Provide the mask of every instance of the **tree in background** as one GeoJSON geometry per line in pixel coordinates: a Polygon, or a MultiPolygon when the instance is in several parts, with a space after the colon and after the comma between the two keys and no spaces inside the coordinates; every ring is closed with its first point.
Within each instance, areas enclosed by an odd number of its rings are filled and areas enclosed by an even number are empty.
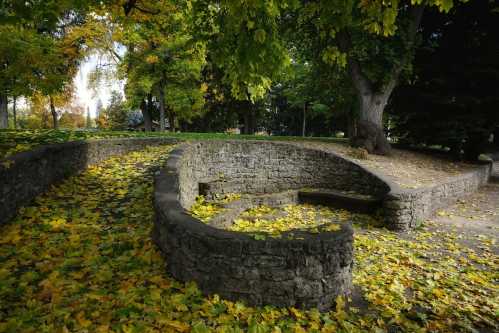
{"type": "Polygon", "coordinates": [[[108,54],[118,63],[120,77],[126,80],[125,93],[130,107],[141,109],[146,130],[151,130],[153,117],[158,112],[161,131],[165,129],[167,117],[170,129],[174,131],[179,121],[190,121],[195,114],[201,111],[204,99],[200,77],[205,57],[203,43],[194,41],[191,35],[190,12],[188,2],[182,1],[129,1],[124,4],[115,3],[101,8],[97,19],[89,20],[89,25],[81,31],[90,31],[100,37],[93,40],[93,46],[108,54]],[[123,56],[118,52],[121,47],[123,56]]]}
{"type": "Polygon", "coordinates": [[[97,1],[80,1],[76,2],[68,1],[28,1],[6,0],[0,3],[0,128],[6,128],[8,124],[7,102],[9,97],[16,97],[20,96],[31,97],[36,91],[49,96],[53,123],[56,129],[58,119],[55,100],[55,95],[64,93],[66,87],[72,80],[82,55],[80,51],[81,41],[71,35],[72,27],[82,23],[84,15],[91,5],[101,3],[97,1]]]}
{"type": "Polygon", "coordinates": [[[282,23],[288,24],[287,19],[294,19],[294,24],[308,22],[315,30],[309,35],[319,39],[318,49],[325,62],[346,69],[359,100],[357,136],[353,141],[354,144],[364,146],[368,151],[383,154],[389,153],[390,147],[383,132],[383,113],[391,93],[401,78],[411,70],[413,57],[417,44],[417,37],[424,8],[433,6],[444,12],[448,12],[453,5],[454,1],[418,0],[410,2],[358,1],[325,1],[319,0],[300,3],[296,1],[258,1],[244,2],[236,0],[221,2],[208,1],[197,1],[197,21],[202,27],[201,31],[213,41],[209,44],[214,60],[225,71],[225,79],[231,86],[233,95],[240,99],[254,100],[263,96],[270,87],[272,82],[290,62],[289,50],[284,45],[282,30],[282,23]]]}
{"type": "Polygon", "coordinates": [[[89,107],[87,107],[86,114],[85,126],[88,130],[89,129],[93,127],[92,124],[92,120],[90,115],[90,111],[89,107]]]}
{"type": "Polygon", "coordinates": [[[85,128],[86,126],[85,109],[80,105],[76,105],[72,103],[65,107],[63,112],[59,120],[59,125],[61,128],[72,129],[81,128],[85,128]]]}
{"type": "Polygon", "coordinates": [[[127,107],[120,92],[116,91],[112,91],[109,103],[109,105],[105,108],[102,111],[99,119],[103,118],[105,120],[100,123],[102,127],[101,128],[115,130],[126,130],[129,126],[129,117],[130,111],[127,107]]]}

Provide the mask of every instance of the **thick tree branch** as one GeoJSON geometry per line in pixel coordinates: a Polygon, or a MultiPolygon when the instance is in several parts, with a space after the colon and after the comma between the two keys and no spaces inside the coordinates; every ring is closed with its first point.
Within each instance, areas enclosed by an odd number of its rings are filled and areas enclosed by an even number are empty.
{"type": "Polygon", "coordinates": [[[115,51],[113,47],[108,47],[108,50],[112,55],[115,59],[115,62],[118,63],[122,61],[122,59],[121,55],[120,55],[115,51]]]}
{"type": "Polygon", "coordinates": [[[144,8],[142,8],[136,5],[134,8],[142,12],[147,14],[156,15],[160,13],[160,10],[155,10],[144,8]]]}
{"type": "Polygon", "coordinates": [[[148,14],[156,15],[160,13],[160,11],[158,10],[154,10],[146,8],[140,7],[138,6],[137,1],[138,0],[128,0],[123,6],[126,17],[133,9],[135,9],[141,12],[148,14]]]}
{"type": "Polygon", "coordinates": [[[398,65],[394,66],[390,75],[390,79],[386,85],[384,91],[388,93],[388,96],[392,92],[396,85],[397,85],[400,74],[405,66],[411,61],[413,49],[415,48],[416,38],[417,33],[420,26],[424,11],[424,5],[418,5],[411,8],[410,14],[411,18],[408,28],[407,33],[407,55],[403,57],[402,61],[398,65]]]}
{"type": "MultiPolygon", "coordinates": [[[[352,78],[353,83],[361,95],[367,95],[372,94],[373,85],[370,81],[362,72],[360,64],[357,60],[352,57],[347,55],[347,61],[348,69],[352,78]]],[[[347,53],[352,49],[350,36],[347,31],[340,31],[337,35],[338,39],[338,43],[339,47],[342,52],[347,53]]]]}

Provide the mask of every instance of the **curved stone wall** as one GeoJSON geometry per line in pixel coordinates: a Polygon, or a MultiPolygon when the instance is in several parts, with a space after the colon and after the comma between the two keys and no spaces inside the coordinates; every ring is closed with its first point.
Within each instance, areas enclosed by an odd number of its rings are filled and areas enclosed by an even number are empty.
{"type": "Polygon", "coordinates": [[[5,163],[0,163],[0,224],[5,223],[15,216],[18,208],[29,203],[38,195],[44,192],[53,184],[82,171],[90,165],[95,164],[112,156],[121,154],[141,149],[148,145],[171,144],[179,141],[175,139],[165,138],[120,138],[114,139],[79,141],[42,146],[29,151],[16,154],[6,159],[5,163]]]}
{"type": "Polygon", "coordinates": [[[253,141],[206,141],[182,145],[172,152],[166,166],[156,178],[154,195],[156,216],[153,238],[166,257],[167,270],[177,279],[184,281],[196,281],[203,292],[209,294],[216,293],[226,298],[236,300],[242,299],[253,305],[273,304],[279,306],[316,307],[322,310],[330,308],[338,295],[344,295],[350,293],[353,255],[353,229],[347,222],[339,231],[314,233],[295,231],[284,233],[280,239],[271,238],[256,240],[251,235],[219,229],[203,223],[189,215],[186,211],[203,188],[213,186],[217,189],[229,188],[231,192],[255,194],[261,194],[305,188],[320,188],[346,190],[354,189],[360,193],[378,196],[386,194],[389,188],[383,182],[361,167],[333,154],[301,148],[284,143],[253,141]]]}
{"type": "Polygon", "coordinates": [[[217,193],[274,193],[293,189],[316,188],[342,190],[371,195],[375,197],[383,197],[391,190],[386,183],[361,166],[334,154],[312,149],[302,148],[282,142],[256,141],[203,141],[186,145],[179,151],[178,156],[170,158],[170,166],[178,170],[181,185],[180,192],[180,203],[185,208],[189,208],[198,194],[205,192],[210,188],[215,188],[217,193]]]}
{"type": "Polygon", "coordinates": [[[383,199],[383,205],[384,223],[390,229],[402,231],[415,228],[422,224],[425,219],[430,217],[438,210],[446,207],[454,203],[459,199],[474,192],[487,183],[491,177],[492,167],[491,162],[483,165],[477,165],[476,169],[442,181],[434,185],[413,189],[404,189],[393,183],[387,181],[390,187],[390,191],[383,199]]]}

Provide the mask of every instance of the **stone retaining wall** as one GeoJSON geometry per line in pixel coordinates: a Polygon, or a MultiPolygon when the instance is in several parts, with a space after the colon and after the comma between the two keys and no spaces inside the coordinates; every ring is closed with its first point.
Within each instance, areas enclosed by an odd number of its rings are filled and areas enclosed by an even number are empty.
{"type": "MultiPolygon", "coordinates": [[[[179,168],[182,179],[204,179],[207,192],[219,191],[252,193],[259,192],[273,193],[289,189],[297,189],[305,187],[319,187],[343,190],[354,190],[362,194],[371,194],[383,200],[387,227],[397,230],[404,230],[415,227],[423,220],[439,209],[451,204],[461,197],[476,190],[490,179],[491,171],[490,164],[479,166],[475,170],[443,181],[437,184],[416,189],[403,189],[379,173],[369,170],[355,162],[324,151],[309,149],[298,149],[290,144],[284,143],[257,141],[240,141],[224,144],[220,141],[202,141],[188,147],[194,151],[190,160],[182,160],[183,166],[179,168]],[[255,152],[254,159],[246,159],[249,150],[255,152]],[[239,170],[244,170],[237,178],[233,175],[239,170]],[[225,168],[226,163],[237,167],[225,168]]],[[[6,159],[10,167],[0,163],[0,225],[15,216],[17,208],[28,203],[35,197],[46,190],[50,185],[85,169],[88,165],[97,163],[113,155],[140,149],[144,146],[179,142],[175,139],[163,138],[125,138],[114,139],[72,142],[38,147],[31,151],[19,153],[6,159]]],[[[189,206],[200,188],[197,182],[187,182],[181,192],[181,201],[184,207],[189,206]]]]}
{"type": "MultiPolygon", "coordinates": [[[[222,176],[229,180],[245,178],[249,185],[240,187],[248,192],[258,191],[267,192],[274,189],[285,189],[302,186],[308,181],[315,182],[318,178],[323,185],[324,178],[312,170],[328,170],[327,175],[332,175],[334,170],[311,164],[323,161],[335,162],[344,168],[337,167],[338,172],[348,172],[341,161],[311,152],[292,152],[297,149],[283,144],[255,142],[204,142],[188,145],[183,145],[172,152],[166,166],[155,179],[154,201],[156,214],[153,239],[165,255],[167,271],[180,281],[195,281],[205,294],[218,294],[225,298],[233,300],[243,300],[252,305],[258,306],[267,304],[308,308],[315,307],[324,310],[330,309],[338,295],[349,295],[352,283],[351,276],[353,256],[353,229],[349,223],[342,224],[339,231],[312,233],[301,231],[290,231],[282,234],[280,239],[268,237],[259,241],[249,234],[224,230],[205,224],[189,215],[186,211],[198,193],[198,184],[222,176]],[[279,176],[284,182],[278,183],[279,176]],[[292,161],[292,157],[300,159],[292,161]],[[304,177],[300,177],[302,170],[304,177]]],[[[343,180],[336,184],[344,184],[343,180]]]]}
{"type": "Polygon", "coordinates": [[[389,189],[386,183],[363,167],[345,159],[335,154],[312,149],[302,148],[281,142],[249,141],[204,141],[191,144],[184,147],[183,157],[176,162],[179,175],[179,180],[182,185],[180,192],[180,201],[183,207],[187,208],[191,206],[195,198],[200,192],[199,183],[203,183],[203,192],[211,192],[215,190],[221,194],[225,192],[232,193],[275,193],[293,189],[314,188],[333,189],[349,191],[380,197],[388,193],[389,189]]]}
{"type": "Polygon", "coordinates": [[[391,229],[403,231],[419,226],[424,220],[432,215],[438,210],[454,203],[459,199],[476,191],[481,186],[486,184],[491,176],[492,164],[478,166],[475,170],[450,178],[431,186],[427,186],[415,189],[403,189],[394,183],[388,182],[391,189],[383,200],[383,204],[385,220],[385,224],[391,229]]]}
{"type": "Polygon", "coordinates": [[[182,145],[171,153],[166,166],[155,179],[154,201],[156,215],[152,237],[165,256],[167,271],[180,281],[195,281],[205,294],[218,294],[230,300],[244,300],[251,305],[273,304],[277,306],[314,307],[325,310],[333,306],[337,296],[350,294],[353,256],[353,231],[350,224],[343,224],[339,231],[312,233],[293,230],[282,234],[281,238],[256,239],[249,234],[225,230],[227,218],[208,226],[194,218],[186,211],[193,203],[200,190],[210,195],[223,191],[251,194],[263,194],[267,201],[267,193],[276,193],[278,201],[296,200],[296,189],[311,188],[350,190],[380,198],[384,209],[386,226],[402,231],[417,226],[420,220],[486,182],[490,175],[490,165],[479,167],[473,172],[461,175],[431,187],[409,190],[402,189],[382,175],[368,171],[360,165],[331,153],[298,147],[284,143],[241,141],[205,141],[182,145]]]}
{"type": "Polygon", "coordinates": [[[0,164],[0,224],[5,223],[15,216],[18,208],[29,203],[38,195],[47,190],[51,185],[60,181],[69,176],[82,171],[90,165],[95,164],[112,156],[117,155],[144,148],[145,146],[172,143],[176,143],[177,139],[159,138],[121,138],[115,139],[80,141],[49,145],[38,147],[30,151],[18,153],[5,160],[9,166],[0,164]]]}

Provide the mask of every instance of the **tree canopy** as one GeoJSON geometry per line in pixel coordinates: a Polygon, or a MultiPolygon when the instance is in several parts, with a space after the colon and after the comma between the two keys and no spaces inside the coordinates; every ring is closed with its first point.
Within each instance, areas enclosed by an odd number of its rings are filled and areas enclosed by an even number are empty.
{"type": "MultiPolygon", "coordinates": [[[[140,110],[146,131],[151,130],[156,120],[161,129],[219,130],[241,126],[244,133],[252,133],[260,129],[270,132],[300,135],[331,135],[338,131],[347,132],[353,145],[364,147],[370,152],[385,154],[391,152],[385,132],[395,125],[410,127],[403,115],[407,108],[396,103],[392,95],[399,96],[414,82],[421,82],[425,61],[429,61],[429,71],[438,69],[433,57],[456,59],[451,53],[424,53],[431,43],[450,43],[459,53],[464,41],[471,42],[474,37],[463,31],[449,29],[449,22],[458,22],[460,13],[456,8],[472,8],[473,4],[451,0],[373,1],[287,0],[283,1],[193,0],[22,1],[8,0],[0,4],[0,126],[8,127],[8,105],[19,96],[29,99],[38,93],[47,96],[55,128],[62,109],[49,102],[67,95],[79,65],[87,56],[96,53],[105,56],[113,65],[99,67],[92,75],[94,88],[98,88],[102,76],[125,81],[125,99],[128,108],[140,110]],[[392,99],[389,115],[384,110],[392,99]]],[[[483,20],[473,32],[486,43],[492,43],[494,27],[483,20]]],[[[497,6],[485,0],[473,0],[485,7],[482,17],[497,18],[497,6]]],[[[494,53],[493,49],[477,48],[480,67],[488,62],[486,55],[494,53]]],[[[393,128],[389,133],[392,141],[409,135],[393,128]]],[[[495,130],[495,122],[490,122],[481,135],[482,139],[495,130]]],[[[484,76],[473,70],[474,79],[484,76]]],[[[405,140],[422,143],[429,140],[405,140]]],[[[469,135],[461,138],[473,142],[469,135]]]]}

